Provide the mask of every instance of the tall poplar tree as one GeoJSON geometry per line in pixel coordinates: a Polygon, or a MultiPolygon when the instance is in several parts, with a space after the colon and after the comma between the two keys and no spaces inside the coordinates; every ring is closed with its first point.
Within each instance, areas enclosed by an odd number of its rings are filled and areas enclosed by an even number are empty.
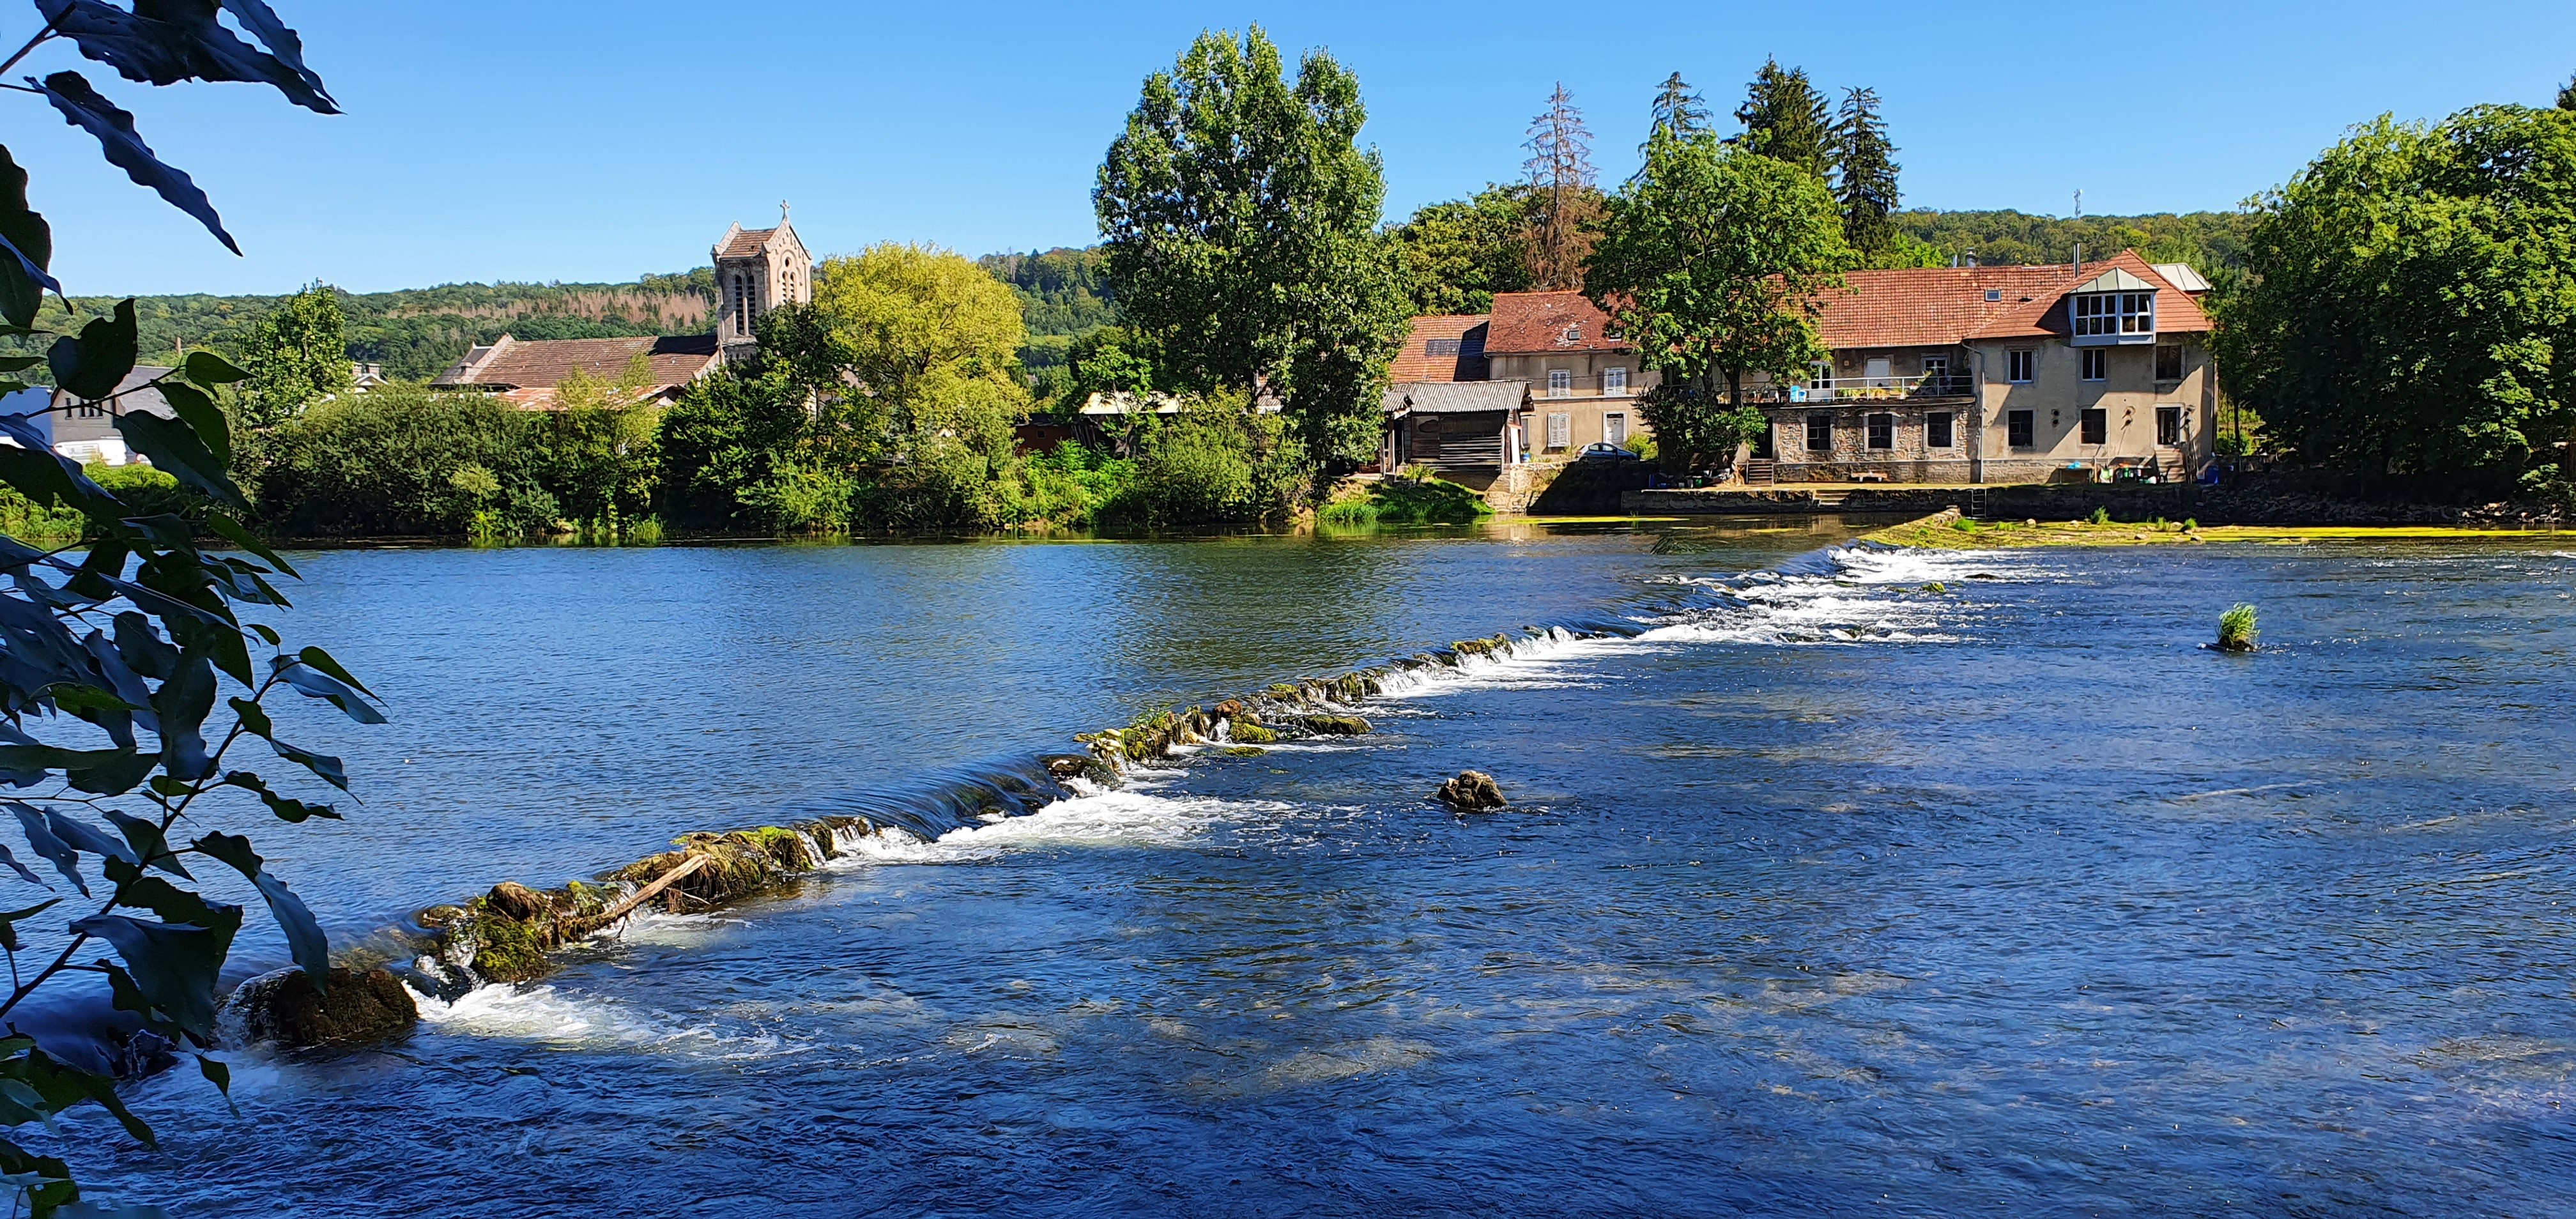
{"type": "Polygon", "coordinates": [[[1847,242],[1872,266],[1894,243],[1896,234],[1889,218],[1899,204],[1898,166],[1892,159],[1893,151],[1874,89],[1858,88],[1847,90],[1835,129],[1839,175],[1837,189],[1847,242]]]}
{"type": "Polygon", "coordinates": [[[1824,96],[1814,87],[1803,68],[1783,69],[1774,58],[1768,59],[1749,86],[1746,104],[1735,113],[1745,129],[1735,142],[1747,150],[1806,169],[1820,179],[1830,179],[1834,169],[1836,142],[1830,107],[1824,96]]]}
{"type": "Polygon", "coordinates": [[[1324,51],[1308,52],[1291,87],[1276,46],[1257,25],[1238,42],[1229,33],[1203,32],[1168,72],[1154,73],[1100,169],[1094,198],[1115,299],[1161,354],[1157,385],[1183,392],[1275,392],[1312,457],[1359,461],[1376,450],[1385,369],[1404,337],[1408,316],[1402,266],[1394,240],[1379,230],[1385,190],[1379,154],[1356,143],[1365,115],[1356,78],[1324,51]]]}

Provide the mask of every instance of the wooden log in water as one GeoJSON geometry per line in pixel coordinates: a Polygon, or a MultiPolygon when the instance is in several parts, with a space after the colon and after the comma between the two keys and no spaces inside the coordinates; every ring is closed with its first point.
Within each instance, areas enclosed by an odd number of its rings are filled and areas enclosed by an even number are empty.
{"type": "Polygon", "coordinates": [[[600,916],[594,926],[604,926],[614,922],[638,906],[696,871],[708,861],[709,855],[694,855],[653,881],[630,894],[600,916]]]}

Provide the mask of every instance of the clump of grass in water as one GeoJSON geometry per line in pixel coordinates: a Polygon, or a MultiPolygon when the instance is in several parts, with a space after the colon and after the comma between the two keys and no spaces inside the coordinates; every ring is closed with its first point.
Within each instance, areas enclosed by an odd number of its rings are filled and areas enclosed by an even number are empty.
{"type": "Polygon", "coordinates": [[[2089,519],[2091,524],[2099,526],[2112,524],[2112,521],[2106,507],[2097,507],[2089,519]]]}
{"type": "Polygon", "coordinates": [[[2221,615],[2216,649],[2227,652],[2250,652],[2256,650],[2259,628],[2256,608],[2249,604],[2239,603],[2221,615]]]}

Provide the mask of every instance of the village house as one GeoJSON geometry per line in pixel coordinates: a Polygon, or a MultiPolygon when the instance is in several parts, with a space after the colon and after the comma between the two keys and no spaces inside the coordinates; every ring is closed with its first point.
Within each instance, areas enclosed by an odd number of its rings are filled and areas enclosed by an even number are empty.
{"type": "Polygon", "coordinates": [[[747,230],[733,224],[711,250],[718,301],[716,332],[707,335],[528,341],[504,334],[494,344],[475,347],[431,383],[434,389],[484,391],[525,410],[556,409],[556,387],[576,373],[612,383],[621,380],[641,356],[650,374],[640,400],[658,404],[673,402],[694,382],[757,350],[757,320],[775,308],[812,301],[812,258],[794,232],[782,204],[782,223],[773,229],[747,230]]]}
{"type": "Polygon", "coordinates": [[[1817,330],[1833,354],[1800,383],[1749,380],[1746,393],[1771,422],[1743,469],[1748,483],[1853,481],[2015,483],[2133,478],[2174,482],[2196,477],[2213,458],[2218,384],[2207,346],[2211,325],[2198,300],[2210,285],[2184,264],[2151,265],[2132,250],[2108,260],[2075,264],[1864,271],[1846,274],[1846,289],[1826,293],[1817,330]]]}
{"type": "Polygon", "coordinates": [[[1624,446],[1647,433],[1636,403],[1657,377],[1641,368],[1632,347],[1609,333],[1609,318],[1579,292],[1497,293],[1490,314],[1418,316],[1390,368],[1390,386],[1382,400],[1389,422],[1381,463],[1391,470],[1420,464],[1453,476],[1493,473],[1510,466],[1562,464],[1594,445],[1624,446]]]}

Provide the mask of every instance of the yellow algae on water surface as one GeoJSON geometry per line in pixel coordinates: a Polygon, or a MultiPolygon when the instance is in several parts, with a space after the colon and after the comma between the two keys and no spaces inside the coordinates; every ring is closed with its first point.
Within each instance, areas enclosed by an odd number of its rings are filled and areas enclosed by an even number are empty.
{"type": "Polygon", "coordinates": [[[2417,525],[2381,526],[2200,526],[2190,521],[1978,521],[1965,518],[1954,509],[1864,535],[1864,540],[1914,549],[1975,550],[2051,547],[2103,547],[2226,543],[2300,545],[2323,542],[2445,540],[2498,541],[2565,538],[2565,531],[2417,525]]]}

